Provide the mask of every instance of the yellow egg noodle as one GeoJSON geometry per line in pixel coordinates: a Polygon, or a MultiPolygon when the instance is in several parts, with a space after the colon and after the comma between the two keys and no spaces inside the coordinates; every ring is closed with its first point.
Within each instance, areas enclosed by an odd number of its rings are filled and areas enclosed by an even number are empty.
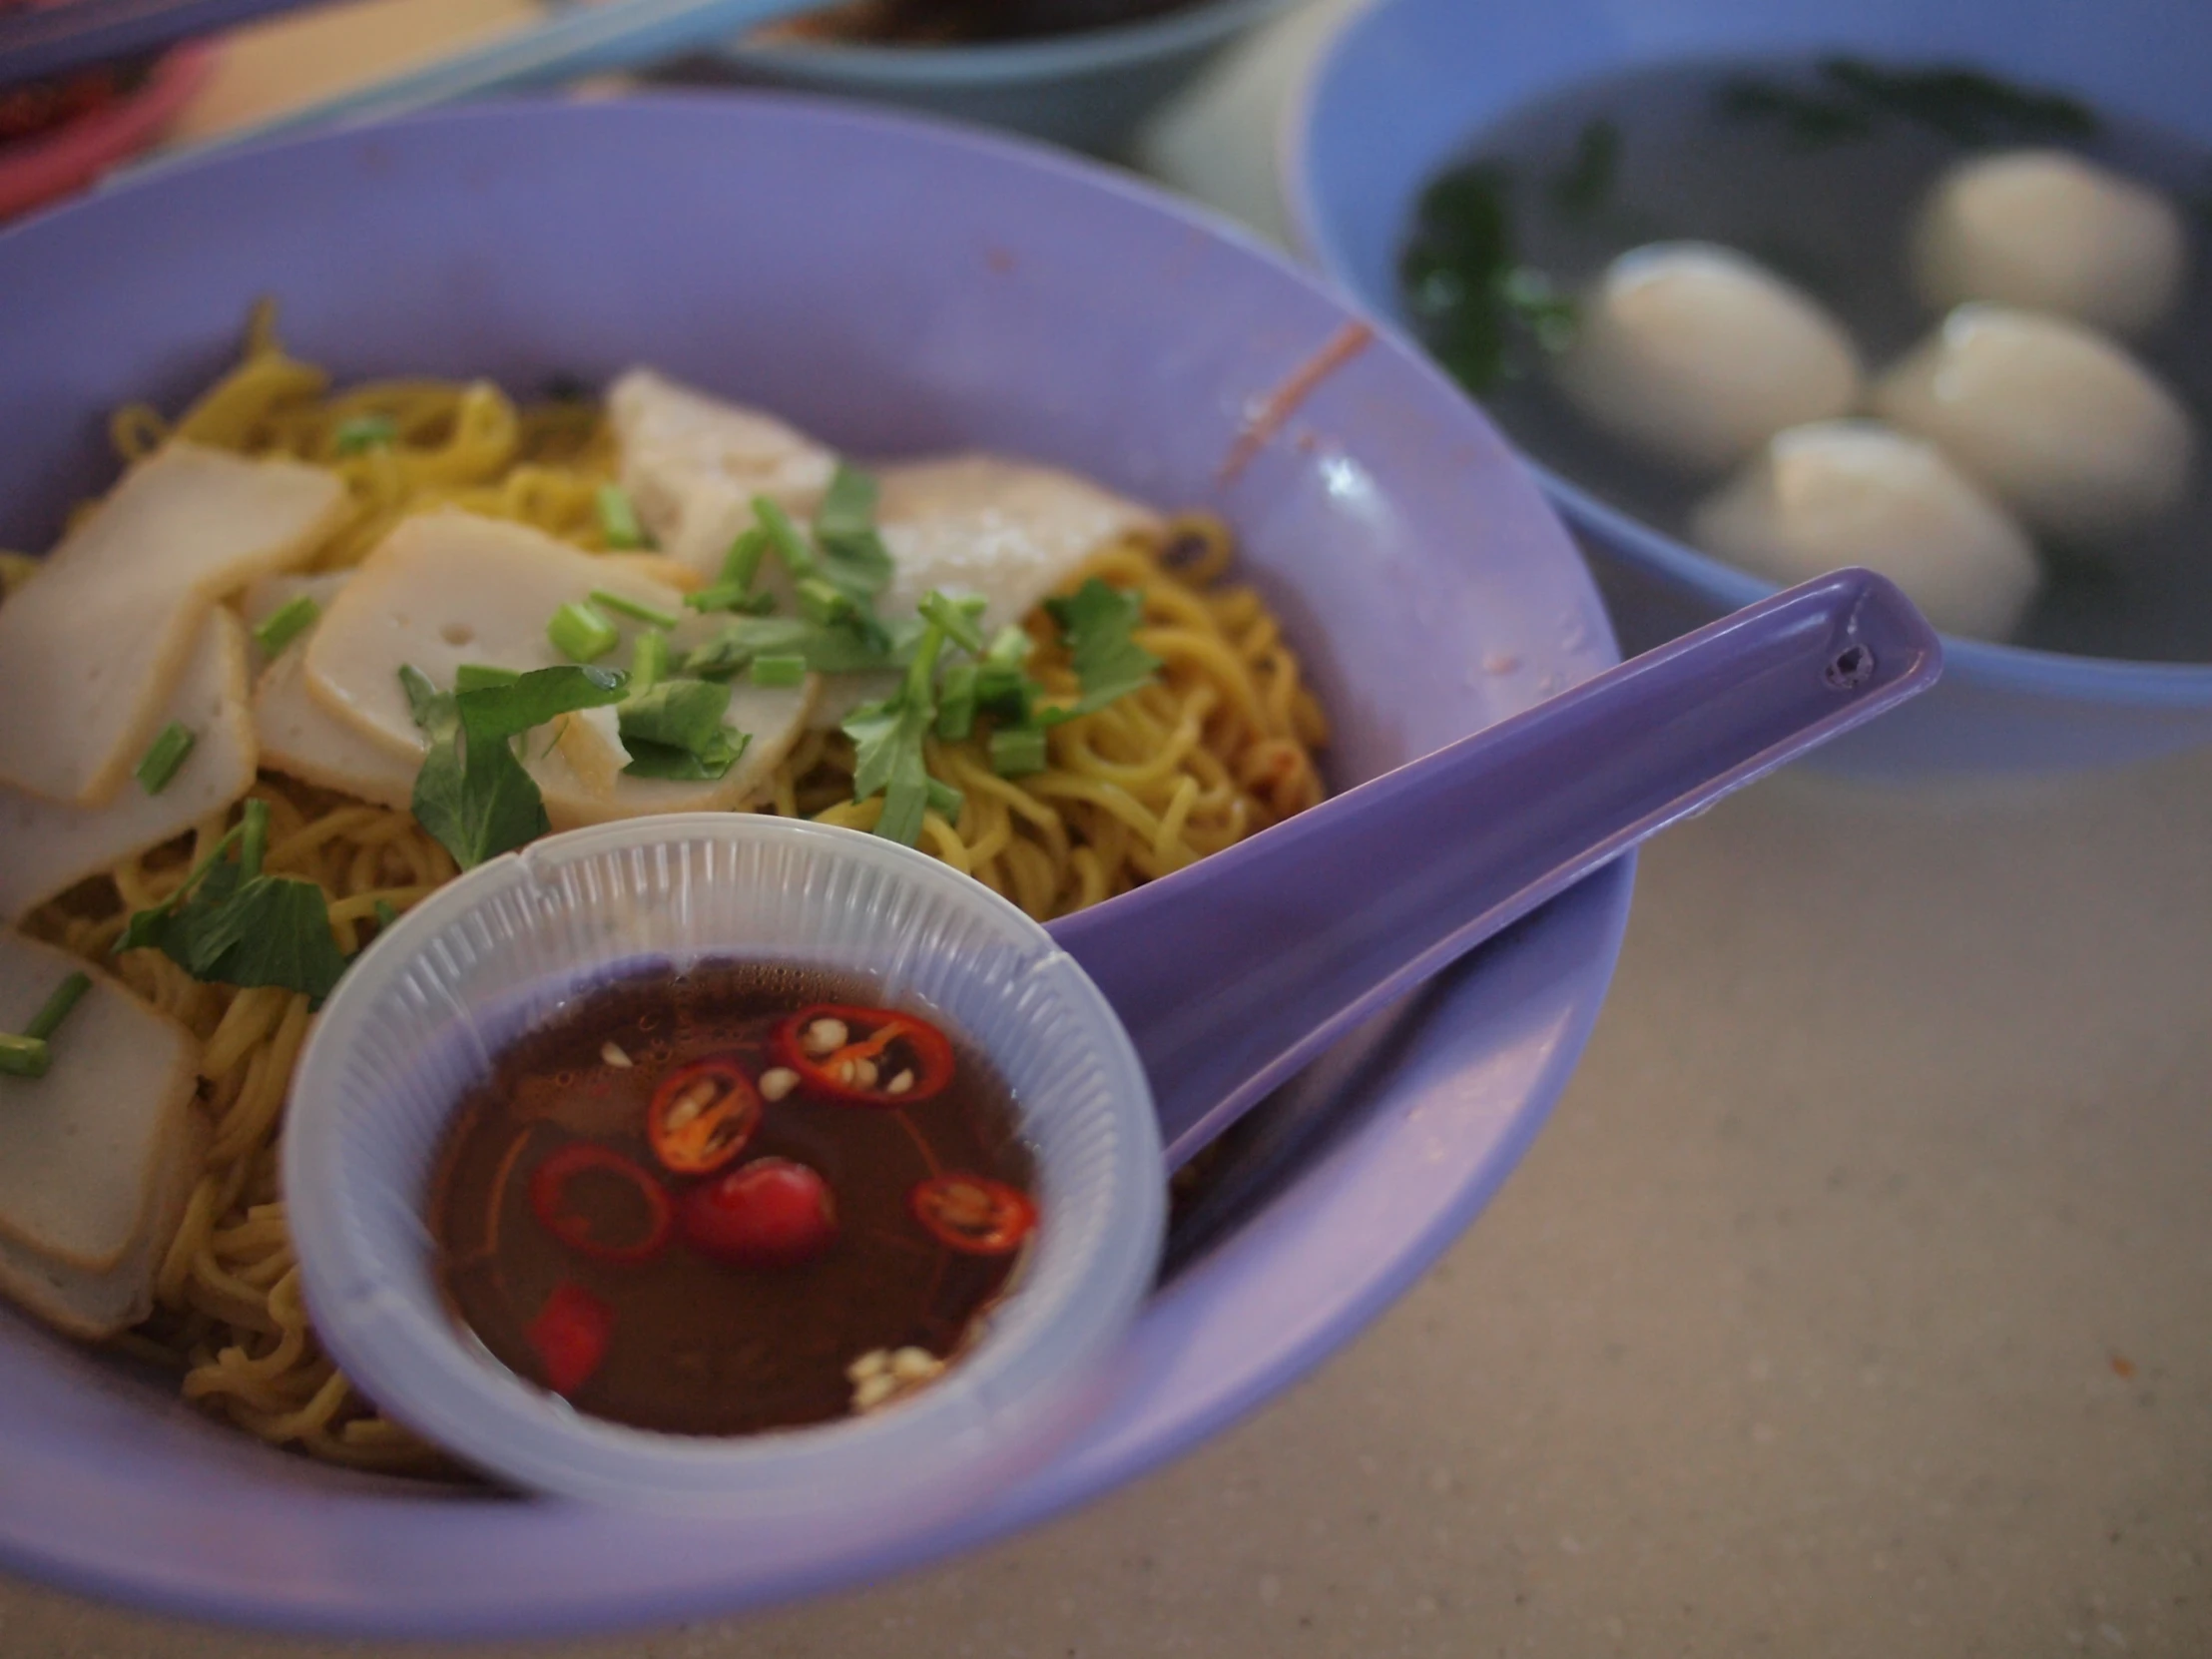
{"type": "MultiPolygon", "coordinates": [[[[930,812],[919,844],[1044,919],[1089,905],[1224,847],[1322,798],[1313,754],[1328,728],[1273,617],[1253,590],[1224,584],[1234,546],[1218,520],[1192,515],[1101,547],[1066,587],[1092,576],[1144,594],[1138,641],[1165,664],[1155,683],[1050,732],[1048,769],[1013,781],[994,774],[981,741],[928,743],[929,771],[965,795],[956,823],[930,812]]],[[[36,911],[26,927],[107,966],[203,1040],[201,1100],[216,1127],[204,1170],[158,1278],[156,1314],[116,1346],[181,1371],[184,1395],[257,1435],[338,1463],[434,1472],[440,1456],[357,1394],[321,1351],[305,1315],[277,1180],[277,1145],[289,1078],[312,1021],[306,997],[283,990],[203,984],[156,950],[109,955],[129,913],[167,896],[229,827],[217,817],[180,841],[133,859],[36,911]]],[[[606,547],[596,492],[615,475],[615,444],[596,403],[560,397],[520,408],[493,384],[391,379],[333,392],[326,372],[283,354],[266,309],[256,315],[243,361],[172,423],[142,404],[114,416],[115,446],[130,461],[173,436],[254,454],[284,454],[330,467],[346,480],[355,510],[314,554],[310,569],[355,565],[402,516],[445,504],[528,523],[589,550],[606,547]],[[340,436],[366,416],[388,422],[393,441],[360,448],[340,436]]],[[[255,793],[272,811],[267,869],[320,882],[341,950],[372,937],[379,903],[402,911],[458,872],[451,856],[406,814],[356,802],[265,771],[255,793]]],[[[851,801],[852,744],[840,732],[811,733],[778,770],[763,810],[865,830],[881,803],[851,801]]],[[[1054,694],[1080,690],[1056,630],[1040,613],[1028,620],[1038,648],[1030,671],[1054,694]]]]}

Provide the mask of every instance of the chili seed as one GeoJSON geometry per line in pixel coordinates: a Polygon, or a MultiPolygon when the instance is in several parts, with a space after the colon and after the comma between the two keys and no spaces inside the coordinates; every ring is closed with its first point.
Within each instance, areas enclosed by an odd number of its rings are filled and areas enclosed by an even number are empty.
{"type": "Polygon", "coordinates": [[[927,1351],[917,1347],[904,1347],[889,1356],[888,1367],[891,1376],[901,1382],[911,1383],[929,1381],[944,1371],[943,1363],[927,1351]]]}
{"type": "Polygon", "coordinates": [[[780,1101],[791,1093],[800,1080],[797,1072],[789,1068],[777,1067],[764,1072],[759,1081],[759,1089],[764,1099],[770,1102],[780,1101]]]}
{"type": "Polygon", "coordinates": [[[913,1088],[914,1078],[912,1071],[902,1069],[890,1079],[884,1091],[891,1095],[901,1095],[913,1088]]]}
{"type": "Polygon", "coordinates": [[[848,1380],[857,1384],[872,1377],[885,1373],[890,1367],[891,1357],[887,1351],[879,1349],[863,1355],[851,1363],[844,1372],[848,1380]]]}
{"type": "Polygon", "coordinates": [[[856,1385],[853,1396],[854,1409],[865,1412],[888,1400],[899,1388],[898,1380],[887,1374],[876,1374],[856,1385]]]}
{"type": "Polygon", "coordinates": [[[633,1062],[628,1054],[617,1044],[610,1040],[603,1045],[601,1052],[602,1061],[608,1066],[619,1069],[632,1068],[633,1062]]]}
{"type": "Polygon", "coordinates": [[[878,1077],[878,1069],[871,1059],[861,1058],[851,1063],[854,1075],[851,1080],[864,1087],[873,1087],[878,1077]]]}
{"type": "Polygon", "coordinates": [[[804,1039],[803,1046],[810,1055],[821,1056],[828,1055],[845,1046],[848,1038],[847,1028],[841,1020],[826,1017],[815,1021],[810,1025],[804,1039]]]}

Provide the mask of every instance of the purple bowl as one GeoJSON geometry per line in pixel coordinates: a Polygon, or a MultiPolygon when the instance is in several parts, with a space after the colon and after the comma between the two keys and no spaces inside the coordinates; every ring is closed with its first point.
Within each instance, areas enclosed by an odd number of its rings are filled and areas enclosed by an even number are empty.
{"type": "MultiPolygon", "coordinates": [[[[0,236],[0,545],[47,546],[71,500],[110,478],[105,412],[134,397],[173,406],[226,364],[252,299],[274,294],[290,344],[344,376],[398,372],[489,374],[526,389],[558,372],[598,379],[640,359],[767,406],[862,455],[984,444],[1067,464],[1153,502],[1212,506],[1234,521],[1339,725],[1330,764],[1339,785],[1372,777],[1529,704],[1614,660],[1604,613],[1563,531],[1483,417],[1387,332],[1324,377],[1246,468],[1224,468],[1258,402],[1357,319],[1317,282],[1228,230],[1119,177],[1042,151],[834,105],[750,97],[473,109],[223,158],[59,211],[0,236]]],[[[712,1527],[333,1471],[267,1448],[181,1405],[168,1387],[0,1314],[0,1561],[42,1580],[180,1613],[341,1634],[518,1635],[694,1618],[860,1580],[988,1540],[1094,1495],[1190,1447],[1294,1380],[1381,1312],[1464,1227],[1521,1153],[1579,1054],[1611,973],[1631,889],[1626,864],[1603,871],[1335,1052],[1240,1131],[1217,1196],[1182,1229],[1172,1272],[1120,1355],[1105,1412],[1047,1466],[968,1519],[861,1553],[840,1538],[796,1531],[775,1554],[732,1558],[712,1527]]]]}

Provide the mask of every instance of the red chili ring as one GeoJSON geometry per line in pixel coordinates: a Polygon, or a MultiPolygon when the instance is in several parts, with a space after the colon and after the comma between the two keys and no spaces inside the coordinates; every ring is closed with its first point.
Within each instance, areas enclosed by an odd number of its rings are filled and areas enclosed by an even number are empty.
{"type": "Polygon", "coordinates": [[[952,1045],[942,1031],[924,1018],[898,1010],[848,1005],[822,1004],[806,1007],[787,1017],[776,1029],[775,1046],[781,1063],[799,1074],[804,1084],[816,1095],[847,1103],[896,1108],[938,1095],[952,1080],[956,1063],[952,1045]],[[884,1064],[874,1084],[846,1080],[838,1068],[863,1061],[871,1065],[895,1043],[904,1043],[912,1065],[894,1070],[884,1064]],[[820,1056],[810,1055],[803,1044],[806,1031],[820,1020],[832,1020],[845,1027],[848,1039],[835,1050],[820,1056]],[[902,1069],[912,1077],[908,1088],[894,1093],[888,1086],[902,1069]]]}
{"type": "Polygon", "coordinates": [[[1021,1191],[998,1181],[950,1170],[917,1183],[909,1195],[909,1205],[918,1222],[949,1249],[972,1255],[1004,1255],[1016,1250],[1035,1228],[1038,1213],[1034,1202],[1021,1191]]]}
{"type": "Polygon", "coordinates": [[[643,1265],[664,1250],[673,1236],[673,1209],[667,1193],[647,1169],[615,1150],[593,1142],[579,1141],[566,1144],[547,1157],[532,1174],[529,1191],[530,1205],[539,1222],[564,1245],[584,1255],[623,1266],[643,1265]],[[562,1205],[570,1180],[589,1172],[607,1172],[632,1182],[649,1207],[646,1234],[628,1245],[611,1245],[592,1236],[587,1223],[562,1205]]]}

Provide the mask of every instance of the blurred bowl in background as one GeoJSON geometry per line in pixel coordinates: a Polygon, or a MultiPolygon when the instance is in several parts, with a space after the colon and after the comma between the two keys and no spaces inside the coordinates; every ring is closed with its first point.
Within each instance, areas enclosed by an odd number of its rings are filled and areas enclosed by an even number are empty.
{"type": "Polygon", "coordinates": [[[1084,33],[1003,42],[942,46],[812,45],[733,43],[716,56],[741,82],[859,98],[1000,127],[1096,154],[1119,153],[1143,119],[1191,81],[1238,38],[1285,7],[1289,0],[1201,0],[1161,15],[1084,33]]]}
{"type": "MultiPolygon", "coordinates": [[[[1468,4],[1466,0],[1378,0],[1351,17],[1320,57],[1287,116],[1282,159],[1286,206],[1307,253],[1367,307],[1403,325],[1395,264],[1423,185],[1509,116],[1565,88],[1668,62],[1801,58],[1839,52],[1904,63],[1970,62],[1994,74],[2072,92],[2107,113],[2154,123],[2183,139],[2212,147],[2212,106],[2203,95],[2203,65],[2212,62],[2212,7],[2124,0],[2084,8],[2048,0],[1876,0],[1842,11],[1823,0],[1567,0],[1542,8],[1468,4]]],[[[1822,751],[1812,765],[1867,777],[2053,771],[2126,763],[2212,742],[2212,665],[2097,658],[1948,638],[1943,684],[1893,718],[1822,751]]],[[[1710,557],[1609,504],[1552,469],[1530,463],[1589,557],[1627,651],[1638,651],[1774,592],[1774,585],[1710,557]]]]}

